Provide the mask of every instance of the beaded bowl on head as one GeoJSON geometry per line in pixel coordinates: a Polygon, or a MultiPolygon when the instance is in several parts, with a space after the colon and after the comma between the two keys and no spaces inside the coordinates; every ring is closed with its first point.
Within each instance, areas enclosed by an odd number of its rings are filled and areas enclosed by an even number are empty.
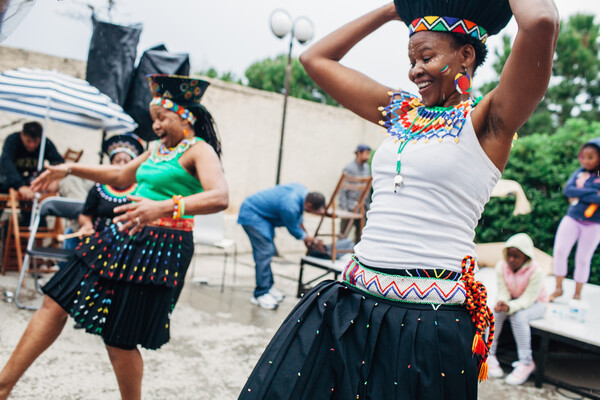
{"type": "Polygon", "coordinates": [[[404,23],[408,26],[410,35],[422,31],[449,32],[459,33],[471,36],[484,43],[490,35],[496,34],[507,25],[512,16],[512,12],[508,0],[394,0],[397,12],[404,23]]]}
{"type": "Polygon", "coordinates": [[[144,152],[144,148],[142,140],[136,135],[132,133],[127,133],[125,134],[115,135],[110,137],[103,142],[102,148],[103,152],[107,154],[111,160],[114,155],[122,152],[126,153],[134,159],[144,152]]]}
{"type": "Polygon", "coordinates": [[[151,93],[153,97],[159,97],[164,99],[168,99],[177,104],[184,107],[199,103],[202,97],[210,83],[206,81],[190,77],[160,74],[146,76],[151,93]]]}

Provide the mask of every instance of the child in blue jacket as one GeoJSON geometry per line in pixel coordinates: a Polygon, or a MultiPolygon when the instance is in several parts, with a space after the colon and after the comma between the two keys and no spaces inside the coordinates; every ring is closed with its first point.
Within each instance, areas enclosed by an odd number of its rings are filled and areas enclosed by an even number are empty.
{"type": "Polygon", "coordinates": [[[576,287],[573,299],[580,299],[582,287],[588,280],[590,272],[591,260],[596,248],[600,242],[600,213],[597,209],[600,202],[600,137],[590,140],[582,146],[579,156],[581,167],[572,174],[565,186],[564,193],[569,199],[570,205],[566,214],[561,221],[556,233],[553,252],[554,262],[554,270],[556,278],[556,288],[551,297],[551,301],[563,294],[562,283],[567,273],[568,257],[576,242],[574,279],[576,283],[576,287]]]}

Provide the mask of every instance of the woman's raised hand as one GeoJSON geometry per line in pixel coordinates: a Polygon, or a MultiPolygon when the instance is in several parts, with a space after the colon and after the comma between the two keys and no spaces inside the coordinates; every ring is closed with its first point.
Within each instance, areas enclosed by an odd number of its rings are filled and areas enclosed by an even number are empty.
{"type": "Polygon", "coordinates": [[[137,196],[129,195],[128,199],[133,202],[115,208],[114,213],[124,213],[112,219],[115,224],[122,224],[119,228],[120,231],[129,229],[129,235],[133,235],[138,232],[146,225],[162,217],[170,216],[173,209],[173,202],[170,200],[156,201],[137,196]]]}
{"type": "Polygon", "coordinates": [[[34,192],[41,192],[46,191],[53,182],[58,181],[63,178],[69,174],[71,165],[67,163],[63,164],[47,166],[45,171],[33,181],[30,186],[34,192]]]}

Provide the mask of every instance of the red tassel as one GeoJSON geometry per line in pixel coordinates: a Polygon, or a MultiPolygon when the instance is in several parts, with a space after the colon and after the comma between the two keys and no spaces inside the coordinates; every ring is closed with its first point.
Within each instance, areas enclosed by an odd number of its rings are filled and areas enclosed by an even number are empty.
{"type": "Polygon", "coordinates": [[[486,353],[487,349],[487,347],[480,334],[478,333],[476,334],[475,334],[473,342],[472,349],[473,354],[477,354],[483,357],[486,353]]]}

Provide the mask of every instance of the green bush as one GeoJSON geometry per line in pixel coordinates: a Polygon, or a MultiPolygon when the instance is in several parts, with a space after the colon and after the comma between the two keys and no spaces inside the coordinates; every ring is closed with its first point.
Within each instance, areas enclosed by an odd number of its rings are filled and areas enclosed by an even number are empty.
{"type": "MultiPolygon", "coordinates": [[[[502,178],[515,180],[521,184],[531,204],[532,210],[531,214],[515,216],[511,213],[514,208],[514,198],[492,198],[486,207],[476,231],[476,241],[481,243],[490,242],[503,242],[514,233],[523,232],[530,234],[537,248],[551,254],[556,230],[560,221],[567,211],[568,203],[563,193],[564,185],[571,174],[579,167],[578,154],[581,147],[587,140],[600,136],[600,123],[596,122],[589,123],[580,119],[569,119],[565,125],[552,134],[533,134],[515,141],[508,164],[502,178]]],[[[600,254],[595,254],[592,263],[592,271],[590,277],[590,283],[600,284],[600,254]]],[[[570,276],[572,273],[573,253],[570,262],[570,276]]]]}

